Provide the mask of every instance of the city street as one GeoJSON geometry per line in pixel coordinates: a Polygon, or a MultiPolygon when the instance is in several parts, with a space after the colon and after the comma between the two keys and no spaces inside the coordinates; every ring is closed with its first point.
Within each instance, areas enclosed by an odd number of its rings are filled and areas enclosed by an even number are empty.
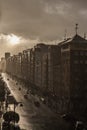
{"type": "MultiPolygon", "coordinates": [[[[26,90],[18,83],[17,85],[17,81],[16,81],[12,79],[6,74],[3,73],[2,75],[4,79],[4,80],[7,84],[7,85],[9,88],[11,92],[11,93],[15,98],[19,104],[16,108],[16,112],[19,113],[20,117],[19,126],[20,124],[21,129],[26,130],[68,130],[67,126],[63,120],[52,112],[49,108],[40,102],[40,106],[38,107],[36,107],[34,103],[37,99],[38,101],[37,97],[36,97],[32,95],[28,94],[28,97],[26,98],[24,98],[24,94],[26,94],[26,90]],[[23,106],[20,105],[21,101],[23,105],[23,106]],[[18,89],[21,88],[21,90],[18,89]]],[[[12,105],[8,107],[10,108],[8,109],[14,110],[14,107],[12,105]]]]}

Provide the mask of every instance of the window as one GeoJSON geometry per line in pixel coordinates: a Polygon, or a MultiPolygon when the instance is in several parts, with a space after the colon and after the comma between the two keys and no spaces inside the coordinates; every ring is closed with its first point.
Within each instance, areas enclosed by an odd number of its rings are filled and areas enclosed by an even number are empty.
{"type": "Polygon", "coordinates": [[[78,55],[80,54],[76,51],[75,53],[74,51],[74,55],[78,55]]]}
{"type": "Polygon", "coordinates": [[[74,64],[78,64],[78,61],[76,60],[75,59],[74,64]]]}
{"type": "Polygon", "coordinates": [[[81,50],[80,55],[83,56],[84,54],[83,50],[82,52],[81,50]]]}
{"type": "Polygon", "coordinates": [[[87,64],[87,61],[85,61],[85,64],[87,64]]]}
{"type": "Polygon", "coordinates": [[[65,46],[64,44],[62,48],[64,49],[68,49],[69,47],[69,45],[65,44],[65,46]]]}
{"type": "Polygon", "coordinates": [[[83,64],[83,62],[84,61],[80,60],[80,64],[83,64]]]}
{"type": "Polygon", "coordinates": [[[86,57],[87,56],[87,52],[85,52],[86,57]]]}

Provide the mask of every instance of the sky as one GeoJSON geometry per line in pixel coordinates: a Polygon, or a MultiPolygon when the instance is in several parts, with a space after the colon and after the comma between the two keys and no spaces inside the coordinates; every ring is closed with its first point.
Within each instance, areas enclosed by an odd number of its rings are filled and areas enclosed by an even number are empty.
{"type": "Polygon", "coordinates": [[[5,51],[9,51],[13,53],[16,53],[23,50],[24,49],[32,47],[34,45],[39,42],[46,42],[46,43],[54,41],[55,43],[58,41],[63,39],[65,34],[65,29],[66,31],[66,36],[69,37],[75,35],[75,24],[78,23],[79,25],[78,33],[83,36],[84,36],[84,33],[87,33],[87,0],[0,0],[0,46],[1,50],[0,53],[0,57],[2,56],[5,51]],[[14,46],[12,45],[8,39],[9,36],[12,36],[19,37],[19,40],[20,44],[14,44],[14,46]]]}

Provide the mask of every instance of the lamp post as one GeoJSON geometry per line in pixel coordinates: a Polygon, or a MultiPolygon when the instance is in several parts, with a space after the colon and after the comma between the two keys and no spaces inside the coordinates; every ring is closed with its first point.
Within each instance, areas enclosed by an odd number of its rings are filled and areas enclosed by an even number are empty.
{"type": "Polygon", "coordinates": [[[5,109],[7,113],[8,104],[7,100],[8,94],[7,93],[7,89],[5,89],[5,109]]]}
{"type": "Polygon", "coordinates": [[[20,104],[20,107],[24,107],[23,106],[22,102],[14,102],[14,127],[15,125],[15,118],[16,106],[20,104]]]}
{"type": "Polygon", "coordinates": [[[16,106],[19,105],[21,106],[19,107],[23,107],[23,106],[22,102],[14,102],[14,111],[15,113],[16,106]]]}
{"type": "Polygon", "coordinates": [[[13,95],[9,94],[11,95],[7,95],[6,102],[6,111],[7,113],[7,109],[10,103],[10,105],[13,105],[13,114],[14,112],[13,117],[14,128],[13,129],[15,130],[16,128],[15,129],[15,124],[17,120],[16,118],[17,118],[16,114],[17,116],[16,109],[16,108],[19,104],[21,108],[23,106],[22,102],[17,102],[13,95]]]}

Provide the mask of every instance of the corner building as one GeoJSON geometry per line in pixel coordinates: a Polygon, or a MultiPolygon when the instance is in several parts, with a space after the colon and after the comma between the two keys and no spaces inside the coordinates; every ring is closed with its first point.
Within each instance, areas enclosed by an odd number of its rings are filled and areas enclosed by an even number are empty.
{"type": "Polygon", "coordinates": [[[65,105],[66,111],[70,111],[78,117],[84,117],[85,113],[86,115],[87,105],[87,40],[76,34],[73,38],[65,40],[65,41],[60,43],[59,46],[61,46],[61,73],[62,71],[61,79],[62,95],[65,105]]]}

